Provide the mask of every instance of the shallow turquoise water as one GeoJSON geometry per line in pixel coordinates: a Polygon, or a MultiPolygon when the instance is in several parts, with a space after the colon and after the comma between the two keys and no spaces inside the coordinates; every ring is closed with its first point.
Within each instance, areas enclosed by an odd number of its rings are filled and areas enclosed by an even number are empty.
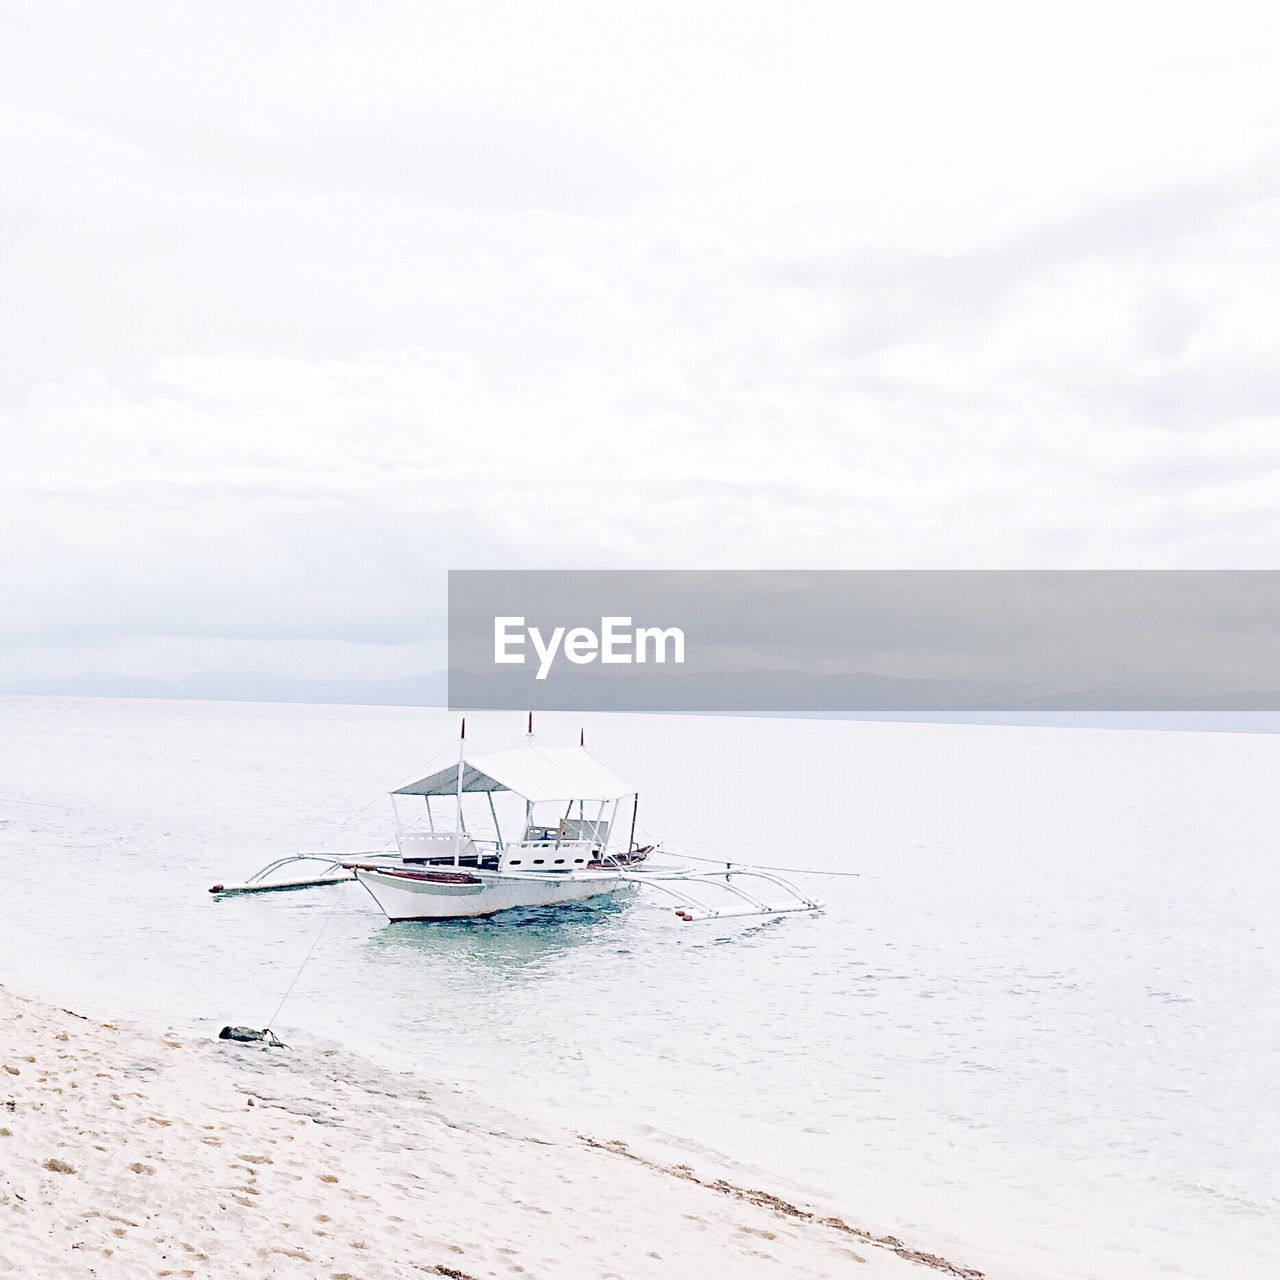
{"type": "MultiPolygon", "coordinates": [[[[387,791],[449,743],[456,717],[406,709],[7,698],[0,705],[0,978],[19,988],[176,1024],[265,1023],[323,925],[323,936],[276,1026],[302,1041],[328,1037],[390,1064],[484,1088],[517,1109],[534,1109],[599,1134],[673,1143],[697,1159],[732,1158],[775,1187],[808,1190],[855,1220],[1007,1275],[1264,1277],[1280,1252],[1280,1047],[1277,832],[1280,738],[1249,735],[654,717],[541,717],[539,732],[552,742],[575,742],[580,721],[595,752],[642,790],[641,827],[686,852],[863,873],[860,878],[807,880],[830,904],[824,916],[687,926],[653,903],[633,898],[470,923],[389,926],[358,887],[213,902],[208,884],[242,878],[276,853],[298,847],[373,848],[391,838],[387,791]]],[[[480,749],[518,737],[520,716],[472,716],[468,734],[480,749]]]]}

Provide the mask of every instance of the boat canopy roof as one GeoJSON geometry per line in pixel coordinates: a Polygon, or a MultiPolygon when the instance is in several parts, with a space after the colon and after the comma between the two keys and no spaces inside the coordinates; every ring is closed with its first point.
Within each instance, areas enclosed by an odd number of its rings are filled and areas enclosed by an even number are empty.
{"type": "MultiPolygon", "coordinates": [[[[463,757],[463,792],[509,791],[528,801],[611,801],[632,795],[635,789],[618,778],[581,747],[548,747],[531,744],[495,753],[463,757]]],[[[455,762],[426,777],[396,789],[392,795],[454,795],[457,789],[458,766],[455,762]]]]}

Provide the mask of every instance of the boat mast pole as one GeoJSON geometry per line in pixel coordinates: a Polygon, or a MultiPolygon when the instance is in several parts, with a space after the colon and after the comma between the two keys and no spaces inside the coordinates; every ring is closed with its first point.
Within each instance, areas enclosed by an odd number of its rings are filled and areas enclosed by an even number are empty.
{"type": "Polygon", "coordinates": [[[494,825],[497,845],[500,852],[504,847],[504,844],[493,798],[493,791],[487,791],[487,796],[492,818],[494,825]]]}
{"type": "Polygon", "coordinates": [[[611,816],[606,831],[604,840],[602,843],[601,851],[602,855],[607,853],[609,843],[613,836],[616,825],[616,821],[620,798],[615,798],[611,812],[611,816]]]}
{"type": "Polygon", "coordinates": [[[631,852],[635,847],[635,834],[636,820],[638,808],[638,792],[633,795],[633,810],[630,833],[627,852],[631,852]]]}
{"type": "MultiPolygon", "coordinates": [[[[533,801],[526,799],[526,814],[524,840],[529,840],[533,816],[533,801]]],[[[533,713],[530,709],[528,713],[527,730],[526,738],[532,739],[533,735],[533,713]]]]}
{"type": "Polygon", "coordinates": [[[460,859],[461,836],[463,828],[462,799],[463,789],[465,743],[465,716],[461,724],[460,743],[456,784],[457,820],[455,833],[454,848],[455,866],[459,865],[460,859]]]}

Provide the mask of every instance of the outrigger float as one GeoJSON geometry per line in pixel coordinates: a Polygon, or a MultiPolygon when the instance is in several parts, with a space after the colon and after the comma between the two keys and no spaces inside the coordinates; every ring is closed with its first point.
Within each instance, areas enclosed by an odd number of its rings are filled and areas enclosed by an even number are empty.
{"type": "Polygon", "coordinates": [[[733,863],[712,871],[657,863],[660,845],[637,845],[634,833],[640,795],[579,746],[552,748],[534,740],[530,716],[529,733],[521,746],[494,753],[467,755],[464,723],[457,762],[391,792],[397,850],[341,855],[305,851],[274,860],[242,884],[215,884],[209,892],[217,897],[319,887],[358,881],[392,922],[440,920],[488,916],[507,910],[583,901],[637,886],[653,889],[672,901],[679,919],[690,921],[821,911],[822,905],[773,872],[733,863]],[[518,839],[505,839],[496,796],[501,798],[509,831],[513,821],[521,833],[518,839]],[[626,843],[614,848],[619,812],[630,825],[626,843]],[[451,827],[438,827],[442,808],[453,811],[451,827]],[[304,864],[316,864],[312,874],[296,874],[304,864]]]}

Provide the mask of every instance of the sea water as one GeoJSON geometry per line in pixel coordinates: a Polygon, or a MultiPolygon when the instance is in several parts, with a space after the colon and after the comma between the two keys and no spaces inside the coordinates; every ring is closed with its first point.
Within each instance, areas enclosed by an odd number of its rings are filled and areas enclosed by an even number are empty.
{"type": "MultiPolygon", "coordinates": [[[[796,877],[828,906],[824,915],[685,925],[655,894],[469,922],[389,925],[359,886],[215,901],[206,891],[295,848],[388,848],[393,828],[386,794],[456,737],[456,716],[404,708],[18,698],[0,700],[0,982],[97,1011],[209,1032],[224,1021],[264,1025],[303,966],[275,1028],[288,1039],[337,1041],[370,1059],[483,1091],[507,1105],[606,1138],[625,1137],[814,1201],[856,1222],[1006,1278],[1271,1277],[1280,1253],[1280,869],[1280,736],[730,718],[540,716],[543,741],[586,744],[641,792],[640,830],[677,852],[853,875],[796,877]]],[[[469,741],[480,751],[518,739],[522,716],[470,716],[469,741]]]]}

